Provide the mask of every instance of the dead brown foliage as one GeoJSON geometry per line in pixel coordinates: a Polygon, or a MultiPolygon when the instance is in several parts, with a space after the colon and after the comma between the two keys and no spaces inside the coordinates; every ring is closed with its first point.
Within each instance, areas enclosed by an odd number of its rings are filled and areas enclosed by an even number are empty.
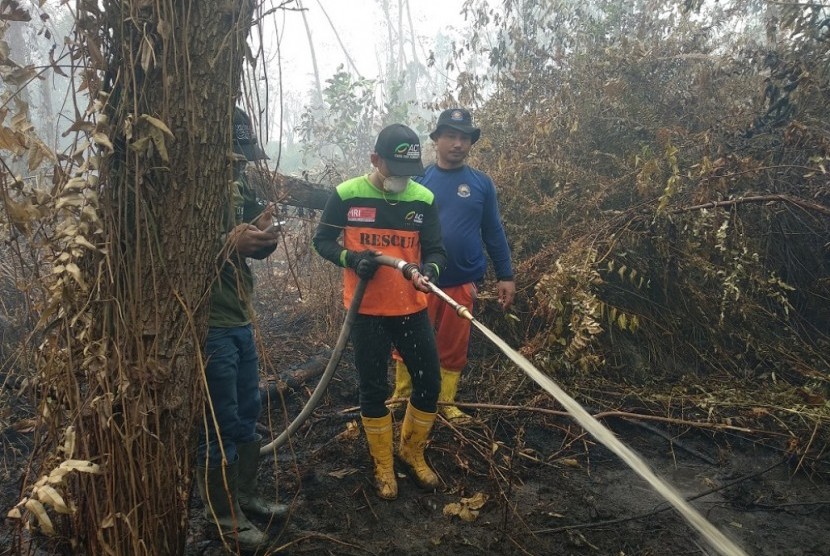
{"type": "MultiPolygon", "coordinates": [[[[604,4],[594,16],[558,3],[524,2],[494,24],[501,42],[493,61],[495,94],[476,112],[483,132],[473,161],[499,183],[504,219],[514,250],[522,299],[516,311],[521,324],[486,311],[485,320],[508,338],[529,358],[598,407],[615,407],[675,417],[694,409],[710,420],[740,419],[792,435],[792,448],[822,459],[828,443],[830,312],[830,218],[830,135],[824,121],[830,97],[826,27],[816,13],[773,9],[739,12],[739,2],[720,12],[674,10],[665,3],[636,2],[643,10],[637,18],[604,4]],[[751,32],[731,36],[729,49],[720,45],[724,28],[766,23],[768,37],[751,32]],[[706,24],[691,24],[691,17],[702,17],[706,24]]],[[[478,388],[503,393],[512,374],[478,388]]],[[[535,403],[534,388],[528,387],[519,402],[535,403]]],[[[462,90],[458,96],[475,100],[475,91],[462,90]]]]}

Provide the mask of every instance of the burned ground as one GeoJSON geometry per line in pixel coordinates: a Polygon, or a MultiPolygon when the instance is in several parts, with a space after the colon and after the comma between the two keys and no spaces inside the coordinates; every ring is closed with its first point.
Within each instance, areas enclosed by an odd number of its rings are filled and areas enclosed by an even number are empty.
{"type": "MultiPolygon", "coordinates": [[[[291,446],[278,452],[276,475],[280,500],[292,503],[292,517],[271,527],[276,545],[293,554],[605,554],[612,555],[715,554],[659,496],[605,448],[596,444],[565,418],[518,411],[477,411],[478,424],[461,428],[438,420],[427,456],[447,487],[440,492],[422,492],[401,472],[399,498],[393,502],[381,501],[374,493],[370,458],[352,406],[357,395],[353,369],[345,363],[317,414],[299,431],[291,446]],[[483,494],[487,501],[471,522],[445,513],[447,506],[483,494]]],[[[694,498],[694,506],[752,555],[815,555],[828,553],[830,539],[826,529],[830,491],[825,475],[795,470],[796,462],[779,450],[733,435],[659,427],[659,431],[676,439],[675,445],[650,429],[614,418],[605,422],[687,498],[694,498]]],[[[263,483],[274,489],[274,469],[269,461],[261,469],[263,483]]],[[[213,554],[218,544],[203,545],[195,541],[194,553],[213,554]]]]}
{"type": "MultiPolygon", "coordinates": [[[[472,364],[463,381],[460,397],[477,421],[472,426],[456,427],[438,418],[426,455],[446,486],[438,492],[422,492],[399,469],[399,498],[388,503],[374,494],[371,462],[359,422],[356,374],[348,348],[319,407],[288,443],[260,465],[261,490],[292,506],[289,518],[274,524],[261,523],[273,537],[273,553],[325,555],[447,554],[622,555],[715,554],[695,531],[619,459],[584,433],[567,415],[479,334],[474,332],[472,364]]],[[[818,555],[830,553],[830,535],[825,527],[830,513],[830,467],[823,452],[803,443],[803,434],[761,405],[682,400],[682,408],[654,383],[651,391],[608,378],[569,375],[557,380],[720,529],[752,555],[818,555]]],[[[259,428],[266,438],[275,438],[301,409],[316,386],[343,318],[336,274],[315,275],[316,298],[295,300],[281,281],[269,284],[268,275],[285,276],[285,266],[272,260],[259,269],[261,287],[257,324],[264,369],[263,384],[272,390],[259,428]]],[[[3,385],[3,502],[5,510],[20,501],[21,485],[36,438],[34,407],[18,368],[3,385]]],[[[210,556],[227,553],[219,542],[206,540],[202,505],[194,490],[190,498],[191,522],[185,554],[210,556]]],[[[10,528],[5,528],[2,554],[72,554],[65,546],[35,535],[30,546],[9,546],[10,528]]],[[[665,392],[693,390],[692,385],[663,385],[665,392]]],[[[394,411],[397,434],[403,410],[394,411]]]]}
{"type": "MultiPolygon", "coordinates": [[[[399,469],[399,498],[392,502],[380,500],[374,492],[371,462],[359,422],[356,373],[347,350],[320,407],[287,445],[260,467],[262,487],[293,507],[288,520],[270,525],[275,549],[294,554],[383,555],[573,554],[620,555],[715,554],[679,515],[611,452],[591,439],[539,390],[521,380],[520,373],[486,346],[484,338],[474,333],[477,350],[460,396],[464,402],[487,401],[467,408],[476,418],[476,424],[457,428],[439,417],[426,455],[446,486],[439,492],[423,492],[399,469]],[[466,521],[449,511],[458,505],[469,510],[466,521]],[[499,391],[498,385],[512,385],[523,383],[515,392],[499,391]]],[[[792,453],[786,436],[747,427],[697,427],[651,419],[645,407],[591,407],[591,411],[609,415],[602,421],[721,530],[752,555],[816,555],[830,552],[830,536],[825,527],[830,511],[830,489],[827,464],[792,453]]],[[[301,346],[310,336],[289,334],[312,324],[308,320],[266,316],[261,324],[267,357],[290,368],[303,364],[303,354],[318,353],[322,346],[301,346]]],[[[282,402],[273,405],[263,422],[263,433],[276,435],[284,425],[269,433],[266,428],[296,416],[316,384],[316,377],[304,386],[284,389],[282,402]]],[[[194,517],[189,554],[220,554],[219,543],[199,541],[204,520],[194,517]]],[[[587,385],[580,385],[578,397],[596,404],[601,393],[587,385]]],[[[687,421],[706,421],[703,408],[686,408],[687,421]]],[[[393,412],[397,435],[403,410],[399,408],[393,412]]],[[[194,499],[192,508],[197,515],[201,504],[194,499]]]]}

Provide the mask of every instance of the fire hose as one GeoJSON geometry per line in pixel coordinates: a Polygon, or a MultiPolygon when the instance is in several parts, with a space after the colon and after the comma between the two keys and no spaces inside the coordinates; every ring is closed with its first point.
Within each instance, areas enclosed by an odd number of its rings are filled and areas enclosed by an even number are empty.
{"type": "MultiPolygon", "coordinates": [[[[697,530],[718,553],[724,556],[746,556],[746,553],[689,504],[676,490],[654,473],[638,455],[616,438],[614,434],[589,413],[550,378],[537,369],[525,358],[506,344],[503,340],[474,318],[470,312],[431,282],[426,281],[429,290],[452,307],[460,318],[466,318],[527,374],[535,382],[559,402],[577,423],[618,456],[634,471],[645,480],[697,530]]],[[[355,289],[354,295],[329,362],[314,392],[298,416],[276,439],[261,448],[261,454],[265,454],[280,447],[303,423],[315,409],[330,381],[338,364],[363,297],[368,282],[362,278],[355,289]]],[[[417,264],[381,254],[375,258],[379,264],[396,268],[408,281],[419,268],[417,264]]]]}
{"type": "MultiPolygon", "coordinates": [[[[266,455],[282,446],[299,428],[311,415],[319,403],[332,378],[340,360],[367,286],[367,280],[360,279],[356,288],[331,356],[317,386],[308,401],[297,416],[276,439],[261,447],[260,454],[266,455]]],[[[413,272],[418,271],[418,266],[398,258],[385,255],[378,255],[375,259],[378,264],[395,268],[400,271],[407,280],[412,278],[413,272]]],[[[466,312],[472,321],[472,316],[466,308],[460,305],[433,284],[429,283],[433,292],[437,292],[441,298],[455,308],[458,313],[466,312]]]]}

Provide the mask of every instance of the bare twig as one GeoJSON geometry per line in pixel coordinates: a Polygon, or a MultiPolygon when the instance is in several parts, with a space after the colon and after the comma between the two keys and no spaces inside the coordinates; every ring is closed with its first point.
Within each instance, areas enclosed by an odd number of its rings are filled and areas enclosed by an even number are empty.
{"type": "MultiPolygon", "coordinates": [[[[651,415],[646,415],[621,411],[604,411],[592,415],[597,419],[613,417],[662,422],[675,425],[724,431],[728,430],[750,434],[762,434],[785,436],[781,433],[751,429],[746,427],[740,427],[725,424],[696,421],[651,415]]],[[[565,411],[534,407],[508,405],[492,404],[455,402],[443,402],[439,401],[437,405],[455,405],[461,408],[513,411],[523,411],[539,413],[550,415],[568,417],[569,413],[565,411]]],[[[406,402],[405,398],[394,398],[387,401],[387,405],[406,402]]],[[[358,405],[341,410],[339,413],[350,413],[359,410],[358,405]]]]}
{"type": "Polygon", "coordinates": [[[754,202],[784,202],[793,204],[807,210],[818,212],[822,214],[830,216],[830,207],[825,206],[790,195],[779,194],[773,195],[764,195],[741,197],[733,199],[718,201],[687,207],[682,207],[672,211],[673,214],[711,208],[734,206],[740,204],[754,202]]]}

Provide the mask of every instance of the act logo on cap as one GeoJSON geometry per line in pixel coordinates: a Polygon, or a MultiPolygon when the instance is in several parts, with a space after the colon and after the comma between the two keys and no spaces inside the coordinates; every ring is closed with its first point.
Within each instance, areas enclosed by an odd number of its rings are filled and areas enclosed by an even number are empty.
{"type": "Polygon", "coordinates": [[[418,144],[403,143],[394,148],[394,154],[395,158],[410,160],[421,160],[420,149],[420,145],[418,144]]]}
{"type": "Polygon", "coordinates": [[[454,110],[451,114],[450,119],[457,121],[463,121],[466,119],[463,112],[460,110],[454,110]]]}

